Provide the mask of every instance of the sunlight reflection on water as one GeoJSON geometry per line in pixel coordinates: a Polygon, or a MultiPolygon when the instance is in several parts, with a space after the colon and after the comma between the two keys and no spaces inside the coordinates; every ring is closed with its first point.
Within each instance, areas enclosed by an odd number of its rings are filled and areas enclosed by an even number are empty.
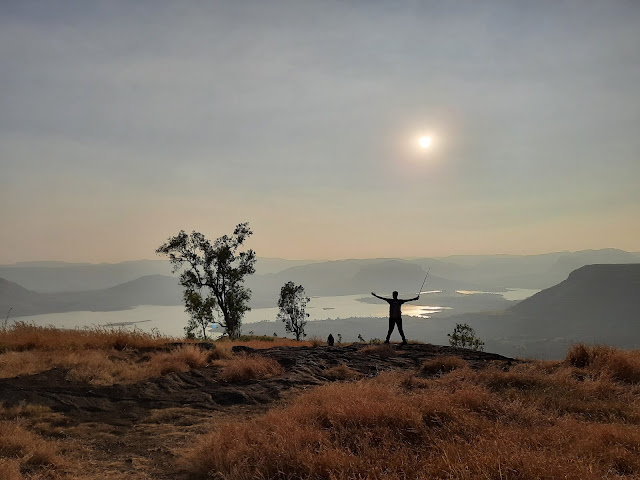
{"type": "MultiPolygon", "coordinates": [[[[77,328],[103,326],[112,326],[118,328],[133,328],[148,332],[155,330],[165,335],[182,337],[188,317],[182,306],[164,306],[142,305],[128,310],[104,312],[78,312],[56,313],[22,317],[18,317],[13,320],[45,326],[49,325],[64,328],[77,328]]],[[[368,303],[357,300],[371,296],[367,294],[351,295],[326,297],[313,297],[308,306],[309,320],[342,319],[353,317],[388,317],[389,308],[387,302],[368,303]]],[[[405,304],[402,309],[403,315],[419,317],[427,319],[446,310],[452,310],[452,307],[436,305],[419,305],[405,304]]],[[[278,307],[254,309],[246,313],[243,321],[244,325],[262,321],[276,321],[278,307]]],[[[534,294],[539,290],[523,289],[510,289],[499,294],[510,300],[518,300],[534,294]]],[[[477,292],[459,291],[458,294],[473,294],[477,292]]],[[[421,294],[432,293],[437,294],[441,291],[428,291],[421,294]]]]}

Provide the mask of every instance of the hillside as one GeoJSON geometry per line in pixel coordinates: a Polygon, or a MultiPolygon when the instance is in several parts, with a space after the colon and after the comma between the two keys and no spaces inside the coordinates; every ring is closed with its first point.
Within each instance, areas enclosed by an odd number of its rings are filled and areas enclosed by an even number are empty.
{"type": "Polygon", "coordinates": [[[484,312],[453,315],[438,323],[438,341],[442,341],[444,331],[452,328],[455,323],[467,323],[474,327],[479,337],[485,340],[492,350],[507,354],[545,358],[560,358],[571,343],[580,342],[606,344],[624,348],[640,348],[640,264],[622,264],[618,265],[589,265],[575,270],[563,281],[528,298],[501,312],[484,312]]]}
{"type": "Polygon", "coordinates": [[[640,343],[640,264],[627,264],[625,265],[591,265],[579,268],[571,273],[567,279],[555,286],[544,290],[531,297],[520,302],[509,309],[520,318],[520,322],[531,325],[531,331],[557,335],[577,335],[583,338],[593,338],[603,342],[624,340],[633,344],[640,343]]]}
{"type": "Polygon", "coordinates": [[[175,277],[156,275],[149,275],[110,288],[75,292],[51,293],[39,293],[28,290],[15,283],[4,279],[0,279],[0,312],[7,312],[11,308],[11,317],[16,317],[46,313],[55,313],[77,311],[107,311],[128,309],[138,305],[182,305],[182,291],[175,277]]]}

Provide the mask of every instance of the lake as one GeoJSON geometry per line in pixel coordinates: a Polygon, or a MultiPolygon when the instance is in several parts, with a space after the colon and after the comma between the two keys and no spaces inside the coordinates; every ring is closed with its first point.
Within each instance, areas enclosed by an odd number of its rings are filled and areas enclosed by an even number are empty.
{"type": "MultiPolygon", "coordinates": [[[[22,321],[42,326],[53,326],[61,328],[108,327],[136,328],[148,332],[155,330],[166,336],[180,337],[184,336],[184,328],[189,318],[182,306],[164,306],[142,305],[128,310],[104,312],[94,312],[86,311],[46,314],[31,316],[17,317],[14,321],[22,321]]],[[[368,293],[354,295],[319,297],[312,297],[307,308],[310,321],[356,317],[388,317],[388,304],[383,301],[376,303],[366,303],[357,300],[364,297],[371,297],[368,293]]],[[[445,306],[435,305],[419,305],[405,304],[403,308],[403,315],[427,318],[452,308],[445,306]]],[[[277,307],[270,308],[256,308],[246,313],[243,321],[243,325],[264,321],[275,321],[278,311],[277,307]]],[[[521,300],[538,292],[540,290],[522,289],[510,289],[499,294],[509,300],[521,300]]],[[[460,291],[459,294],[470,295],[486,293],[481,292],[460,291]]],[[[251,329],[245,327],[245,332],[251,329]]]]}

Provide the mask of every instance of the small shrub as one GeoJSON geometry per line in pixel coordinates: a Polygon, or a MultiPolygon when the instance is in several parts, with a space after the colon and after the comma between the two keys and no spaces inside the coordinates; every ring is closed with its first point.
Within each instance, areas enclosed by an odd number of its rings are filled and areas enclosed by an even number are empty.
{"type": "Polygon", "coordinates": [[[421,366],[419,371],[421,375],[432,375],[446,373],[450,372],[456,369],[468,368],[468,363],[460,357],[454,356],[439,356],[435,358],[425,360],[421,366]]]}
{"type": "Polygon", "coordinates": [[[260,356],[250,355],[237,355],[228,360],[221,361],[222,368],[218,377],[222,381],[232,383],[268,378],[283,373],[284,369],[276,360],[260,356]]]}
{"type": "Polygon", "coordinates": [[[478,339],[475,335],[475,331],[472,327],[465,323],[466,324],[456,324],[456,325],[452,334],[448,334],[450,346],[482,351],[484,348],[484,342],[478,339]]]}

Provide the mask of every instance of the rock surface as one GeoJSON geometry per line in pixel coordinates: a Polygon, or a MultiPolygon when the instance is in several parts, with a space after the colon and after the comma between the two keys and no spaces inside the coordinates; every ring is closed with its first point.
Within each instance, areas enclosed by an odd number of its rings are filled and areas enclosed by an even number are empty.
{"type": "Polygon", "coordinates": [[[423,344],[411,344],[403,348],[393,346],[390,352],[379,354],[362,352],[363,345],[354,344],[349,346],[293,347],[279,347],[255,351],[255,354],[276,359],[286,370],[282,375],[262,380],[253,380],[240,383],[225,383],[217,379],[219,367],[211,366],[182,373],[174,373],[136,384],[98,387],[89,384],[70,381],[66,378],[66,370],[57,368],[38,374],[0,380],[0,401],[7,405],[23,403],[46,405],[55,411],[63,413],[74,423],[99,422],[123,427],[130,426],[147,417],[154,409],[181,408],[220,410],[231,406],[267,404],[279,400],[286,391],[319,385],[331,381],[325,374],[327,369],[344,364],[365,376],[372,377],[385,370],[396,369],[415,371],[424,360],[440,355],[455,355],[467,360],[472,368],[482,368],[490,364],[505,367],[515,361],[499,355],[456,348],[423,344]]]}

